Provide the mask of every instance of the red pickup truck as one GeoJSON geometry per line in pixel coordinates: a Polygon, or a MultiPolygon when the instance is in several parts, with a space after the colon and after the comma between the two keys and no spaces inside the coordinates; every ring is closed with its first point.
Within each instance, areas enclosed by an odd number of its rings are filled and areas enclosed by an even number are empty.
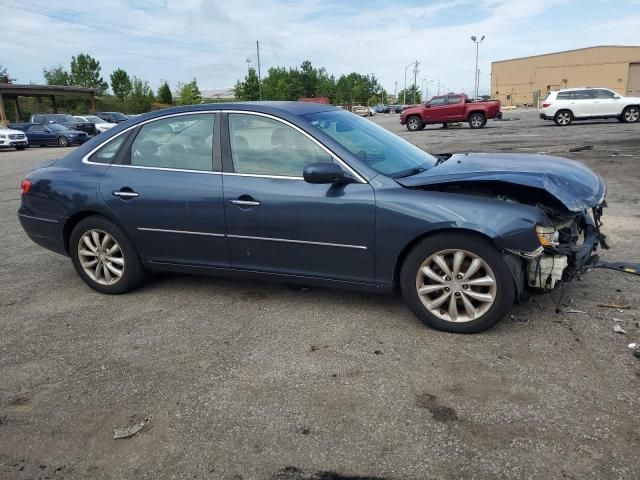
{"type": "Polygon", "coordinates": [[[421,130],[428,124],[442,123],[446,129],[447,123],[468,122],[471,128],[481,128],[485,126],[487,119],[501,118],[501,103],[497,100],[481,101],[477,102],[469,100],[465,94],[449,94],[442,96],[436,96],[426,103],[405,108],[400,115],[400,123],[407,126],[407,130],[414,131],[421,130]]]}

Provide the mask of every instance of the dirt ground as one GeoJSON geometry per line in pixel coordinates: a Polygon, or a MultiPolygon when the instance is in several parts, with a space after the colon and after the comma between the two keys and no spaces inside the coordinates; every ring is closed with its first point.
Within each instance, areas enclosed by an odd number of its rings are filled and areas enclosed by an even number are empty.
{"type": "MultiPolygon", "coordinates": [[[[640,477],[640,359],[633,357],[626,344],[640,340],[640,277],[596,269],[558,291],[515,307],[512,315],[487,332],[469,337],[427,330],[397,298],[321,288],[304,289],[278,284],[193,276],[161,275],[135,292],[117,297],[103,296],[87,288],[76,275],[69,260],[34,245],[22,231],[16,216],[21,176],[40,161],[65,154],[61,148],[33,148],[23,152],[0,151],[0,479],[202,478],[225,479],[412,479],[443,478],[636,479],[640,477]],[[147,419],[149,428],[131,439],[113,440],[113,431],[147,419]],[[558,302],[581,313],[555,313],[558,302]],[[615,318],[628,334],[612,332],[615,318]],[[620,309],[597,306],[606,303],[626,307],[620,309]]],[[[582,161],[605,177],[609,191],[604,223],[612,248],[601,253],[604,260],[640,260],[640,126],[608,121],[576,124],[562,129],[538,119],[534,111],[512,111],[482,130],[429,128],[412,134],[399,125],[397,115],[377,115],[373,120],[430,152],[545,152],[582,161]],[[574,153],[569,149],[587,146],[592,148],[574,153]]]]}

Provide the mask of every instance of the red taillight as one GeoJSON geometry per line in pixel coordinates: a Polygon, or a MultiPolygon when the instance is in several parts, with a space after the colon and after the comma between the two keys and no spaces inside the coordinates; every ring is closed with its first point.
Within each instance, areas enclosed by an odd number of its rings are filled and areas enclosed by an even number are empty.
{"type": "Polygon", "coordinates": [[[28,179],[23,179],[22,183],[21,184],[21,194],[24,195],[28,193],[32,185],[32,182],[28,179]]]}
{"type": "Polygon", "coordinates": [[[542,108],[547,108],[551,106],[553,104],[549,103],[546,102],[542,104],[542,108]]]}

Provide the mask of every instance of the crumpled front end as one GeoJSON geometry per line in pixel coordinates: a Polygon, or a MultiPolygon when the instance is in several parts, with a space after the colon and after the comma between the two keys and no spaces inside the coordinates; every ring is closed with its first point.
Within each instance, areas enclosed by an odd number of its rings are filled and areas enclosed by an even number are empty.
{"type": "Polygon", "coordinates": [[[605,237],[600,230],[602,211],[606,204],[604,200],[598,205],[575,216],[552,225],[537,228],[537,234],[541,244],[540,248],[534,252],[517,252],[526,259],[526,274],[527,288],[535,290],[553,290],[560,281],[566,282],[571,280],[588,268],[597,264],[599,256],[595,253],[599,247],[608,248],[605,237]]]}

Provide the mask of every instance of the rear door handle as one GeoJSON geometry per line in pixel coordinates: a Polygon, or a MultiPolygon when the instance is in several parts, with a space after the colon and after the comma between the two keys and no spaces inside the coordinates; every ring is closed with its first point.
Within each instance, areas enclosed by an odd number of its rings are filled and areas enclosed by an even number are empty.
{"type": "Polygon", "coordinates": [[[112,195],[125,199],[138,197],[139,195],[138,193],[131,190],[126,190],[122,189],[124,190],[114,191],[113,190],[112,195]]]}

